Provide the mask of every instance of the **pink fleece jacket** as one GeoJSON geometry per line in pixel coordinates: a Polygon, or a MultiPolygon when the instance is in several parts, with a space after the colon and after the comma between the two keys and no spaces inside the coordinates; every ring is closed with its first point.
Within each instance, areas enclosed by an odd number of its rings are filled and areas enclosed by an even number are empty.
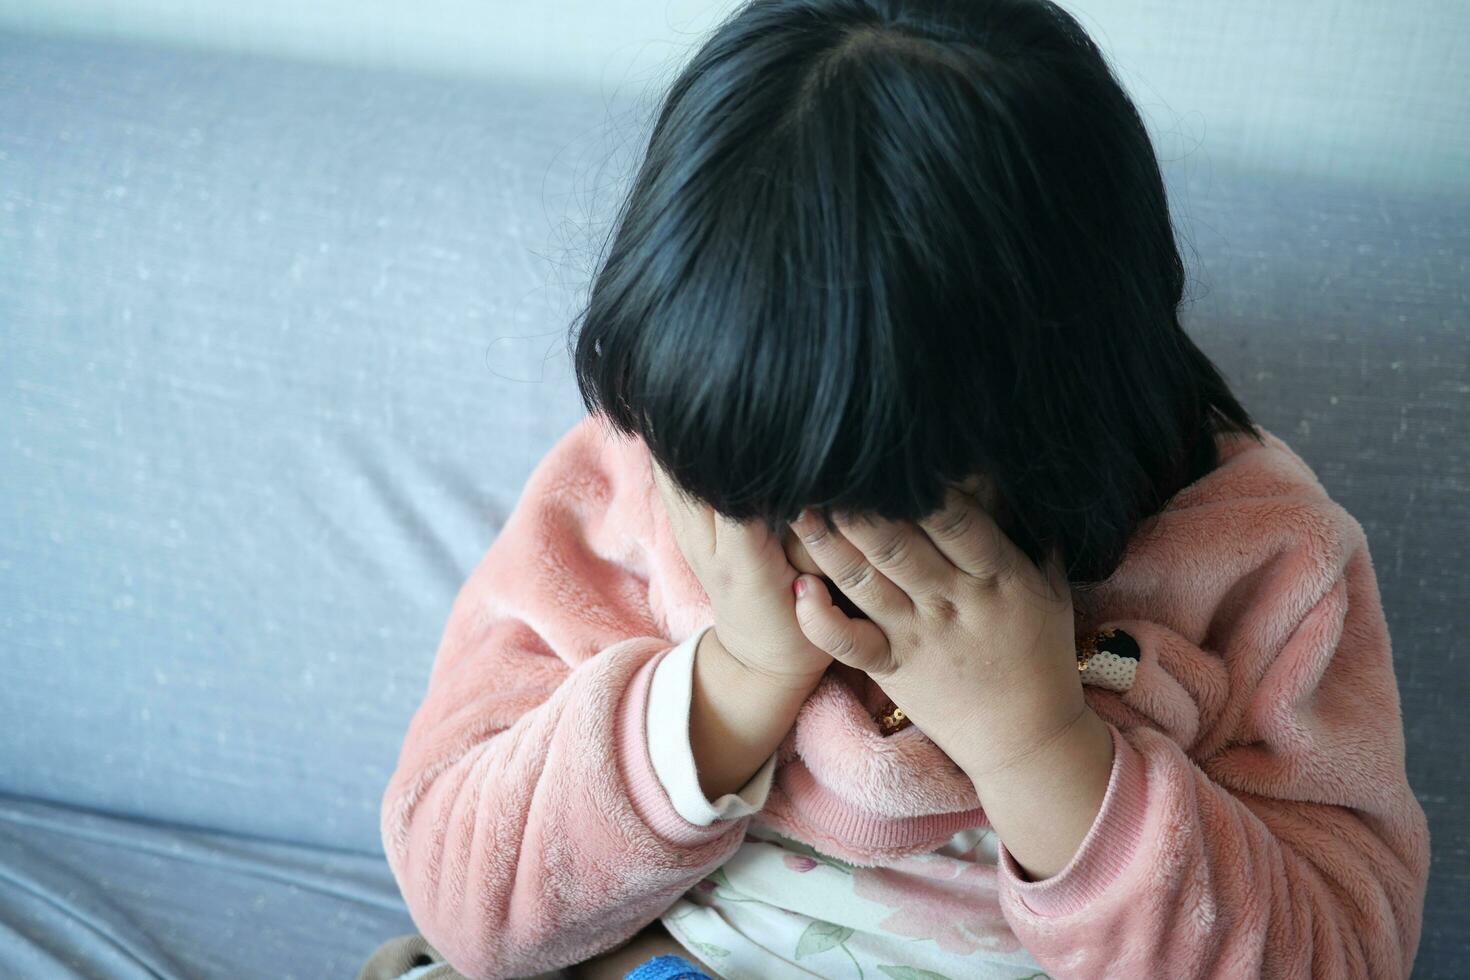
{"type": "MultiPolygon", "coordinates": [[[[1141,657],[1127,691],[1086,686],[1085,699],[1114,730],[1115,766],[1098,818],[1067,868],[1045,881],[1026,881],[1002,844],[996,884],[1008,925],[1053,977],[1406,977],[1417,951],[1429,862],[1428,823],[1406,780],[1402,721],[1386,623],[1363,530],[1283,442],[1264,430],[1265,447],[1237,434],[1221,436],[1221,465],[1173,497],[1156,521],[1133,538],[1121,566],[1098,590],[1074,595],[1078,634],[1115,625],[1138,641],[1141,657]]],[[[416,925],[453,966],[471,978],[518,977],[582,961],[625,941],[736,851],[751,820],[850,863],[868,866],[927,851],[986,819],[973,784],[916,726],[885,738],[868,707],[882,698],[866,675],[836,664],[805,703],[777,754],[775,781],[762,812],[699,826],[679,816],[652,768],[644,719],[653,668],[680,640],[713,621],[707,597],[673,540],[645,446],[589,415],[562,437],[533,472],[505,526],[455,598],[427,685],[381,804],[384,850],[416,925]]]]}

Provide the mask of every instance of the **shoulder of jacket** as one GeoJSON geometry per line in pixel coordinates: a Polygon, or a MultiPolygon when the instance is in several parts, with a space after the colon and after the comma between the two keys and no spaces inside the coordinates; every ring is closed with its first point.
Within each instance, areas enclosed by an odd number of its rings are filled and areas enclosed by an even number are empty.
{"type": "Polygon", "coordinates": [[[1233,432],[1222,438],[1218,465],[1210,472],[1183,489],[1170,501],[1169,506],[1177,509],[1236,500],[1284,499],[1313,504],[1325,510],[1342,510],[1341,506],[1331,498],[1313,468],[1281,438],[1265,428],[1257,426],[1260,442],[1241,433],[1233,432]]]}
{"type": "Polygon", "coordinates": [[[1310,465],[1280,437],[1257,425],[1260,441],[1235,432],[1222,439],[1220,462],[1215,469],[1176,494],[1164,508],[1175,525],[1196,520],[1214,523],[1228,522],[1239,536],[1235,546],[1268,545],[1278,552],[1312,553],[1323,572],[1332,575],[1343,570],[1353,553],[1367,544],[1362,525],[1338,502],[1331,497],[1310,465]],[[1229,520],[1233,513],[1239,513],[1240,520],[1229,520]]]}
{"type": "Polygon", "coordinates": [[[632,488],[641,491],[652,479],[648,449],[641,439],[623,435],[601,416],[587,414],[560,436],[547,452],[528,482],[528,488],[538,493],[610,502],[611,498],[632,488]]]}

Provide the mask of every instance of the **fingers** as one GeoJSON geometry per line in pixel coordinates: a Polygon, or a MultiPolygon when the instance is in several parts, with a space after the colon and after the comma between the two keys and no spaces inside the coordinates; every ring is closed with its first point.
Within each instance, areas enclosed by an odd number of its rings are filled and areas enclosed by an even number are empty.
{"type": "Polygon", "coordinates": [[[855,521],[837,517],[836,522],[841,535],[860,550],[874,567],[912,599],[917,599],[948,591],[952,577],[957,573],[955,567],[936,547],[924,531],[908,521],[855,521]]]}
{"type": "Polygon", "coordinates": [[[798,535],[811,558],[848,598],[874,620],[881,623],[912,611],[913,602],[907,593],[873,565],[866,554],[846,537],[840,528],[838,532],[829,531],[818,516],[806,509],[791,526],[798,535]]]}
{"type": "Polygon", "coordinates": [[[805,574],[798,577],[806,588],[796,602],[796,616],[803,633],[811,644],[838,661],[880,678],[892,670],[891,649],[884,632],[871,621],[850,618],[835,606],[825,583],[816,576],[805,574]]]}
{"type": "Polygon", "coordinates": [[[654,460],[652,466],[654,480],[665,503],[675,535],[688,559],[690,548],[698,548],[701,562],[704,556],[728,561],[728,567],[717,562],[714,566],[718,574],[729,575],[731,570],[765,568],[769,549],[780,551],[780,546],[760,525],[737,522],[717,512],[710,506],[689,496],[676,486],[667,472],[654,460]]]}
{"type": "Polygon", "coordinates": [[[950,488],[940,509],[921,519],[918,523],[936,547],[954,567],[974,577],[986,580],[998,580],[1012,574],[1020,552],[975,498],[955,488],[950,488]]]}
{"type": "Polygon", "coordinates": [[[672,528],[681,544],[697,545],[706,553],[713,550],[715,538],[713,524],[707,508],[701,508],[678,488],[654,459],[651,464],[654,481],[664,502],[672,528]],[[693,535],[694,541],[686,540],[693,535]]]}
{"type": "Polygon", "coordinates": [[[780,552],[780,567],[789,568],[779,542],[774,539],[764,527],[757,522],[739,522],[711,510],[714,532],[714,554],[738,563],[738,567],[753,569],[765,569],[767,558],[774,558],[773,552],[780,552]]]}

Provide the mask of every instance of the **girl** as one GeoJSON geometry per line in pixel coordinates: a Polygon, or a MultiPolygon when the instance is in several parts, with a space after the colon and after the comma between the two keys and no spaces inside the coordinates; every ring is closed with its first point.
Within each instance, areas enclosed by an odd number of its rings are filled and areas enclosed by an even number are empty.
{"type": "Polygon", "coordinates": [[[612,977],[660,953],[637,974],[750,978],[1407,976],[1418,942],[1429,852],[1426,820],[1408,784],[1390,643],[1363,531],[1283,441],[1256,425],[1178,321],[1185,277],[1155,156],[1138,113],[1077,21],[1047,0],[752,0],[721,24],[671,86],[590,294],[573,352],[587,415],[539,464],[502,532],[460,592],[382,807],[383,844],[437,976],[510,977],[549,971],[612,977]]]}

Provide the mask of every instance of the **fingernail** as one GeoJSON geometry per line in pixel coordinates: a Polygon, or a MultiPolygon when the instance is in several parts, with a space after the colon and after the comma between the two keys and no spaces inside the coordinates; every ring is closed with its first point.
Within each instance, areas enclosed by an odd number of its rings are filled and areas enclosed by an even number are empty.
{"type": "Polygon", "coordinates": [[[797,598],[803,596],[807,589],[807,582],[800,576],[793,581],[793,590],[797,598]]]}

